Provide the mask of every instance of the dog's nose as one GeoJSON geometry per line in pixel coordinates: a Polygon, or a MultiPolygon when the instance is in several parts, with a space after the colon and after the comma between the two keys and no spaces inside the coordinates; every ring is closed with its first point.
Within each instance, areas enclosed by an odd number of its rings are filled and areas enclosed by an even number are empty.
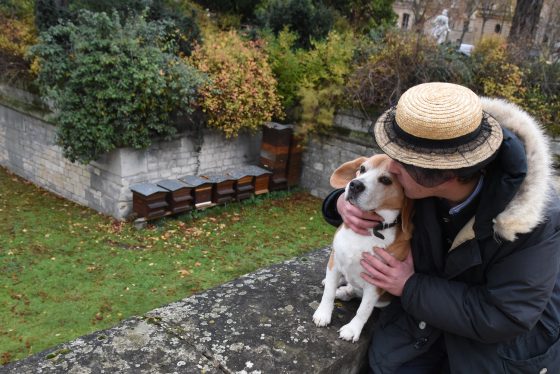
{"type": "Polygon", "coordinates": [[[349,191],[353,194],[357,194],[365,190],[365,186],[361,181],[357,180],[352,180],[349,185],[349,191]]]}

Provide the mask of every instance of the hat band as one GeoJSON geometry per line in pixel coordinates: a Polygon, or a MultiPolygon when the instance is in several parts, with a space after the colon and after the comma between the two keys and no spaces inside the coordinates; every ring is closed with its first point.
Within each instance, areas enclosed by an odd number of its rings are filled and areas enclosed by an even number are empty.
{"type": "Polygon", "coordinates": [[[437,149],[441,149],[458,147],[466,144],[474,140],[479,136],[486,118],[484,114],[481,122],[474,131],[464,135],[450,139],[437,140],[418,137],[406,132],[402,128],[401,129],[396,121],[394,113],[392,113],[392,119],[391,123],[393,130],[398,137],[409,144],[419,147],[437,149]]]}

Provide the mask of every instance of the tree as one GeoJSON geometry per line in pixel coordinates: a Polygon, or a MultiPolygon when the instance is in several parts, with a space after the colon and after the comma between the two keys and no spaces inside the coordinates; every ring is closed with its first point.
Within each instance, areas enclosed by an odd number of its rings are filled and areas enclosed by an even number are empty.
{"type": "Polygon", "coordinates": [[[482,21],[480,38],[481,40],[484,34],[484,29],[487,22],[489,18],[491,18],[494,14],[494,9],[496,4],[495,4],[493,0],[481,0],[479,8],[478,13],[482,19],[482,21]]]}
{"type": "Polygon", "coordinates": [[[470,21],[472,17],[478,8],[480,1],[481,0],[468,0],[464,2],[464,9],[462,13],[465,18],[464,19],[462,32],[458,44],[461,45],[463,41],[465,34],[469,31],[470,21]]]}
{"type": "Polygon", "coordinates": [[[544,0],[518,0],[516,5],[508,40],[510,44],[521,46],[526,46],[521,49],[527,52],[531,49],[526,47],[533,45],[537,30],[537,26],[539,22],[544,0]]]}

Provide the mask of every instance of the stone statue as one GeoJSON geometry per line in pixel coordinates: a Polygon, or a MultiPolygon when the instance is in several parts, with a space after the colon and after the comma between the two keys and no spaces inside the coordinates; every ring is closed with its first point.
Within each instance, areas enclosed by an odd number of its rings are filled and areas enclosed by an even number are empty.
{"type": "Polygon", "coordinates": [[[449,21],[447,9],[444,9],[441,14],[436,17],[434,21],[432,21],[433,26],[431,34],[436,40],[438,44],[442,44],[446,41],[447,35],[450,30],[448,22],[449,21]]]}

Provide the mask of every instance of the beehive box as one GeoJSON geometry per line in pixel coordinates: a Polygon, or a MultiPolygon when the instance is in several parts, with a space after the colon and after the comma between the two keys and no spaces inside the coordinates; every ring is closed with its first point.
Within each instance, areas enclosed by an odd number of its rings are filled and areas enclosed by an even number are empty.
{"type": "Polygon", "coordinates": [[[269,188],[270,180],[272,173],[266,169],[257,166],[251,165],[246,168],[245,171],[248,175],[254,176],[254,186],[255,190],[254,191],[255,195],[265,194],[269,192],[269,188]]]}
{"type": "Polygon", "coordinates": [[[234,187],[235,179],[230,176],[226,174],[208,174],[200,176],[205,179],[206,179],[212,183],[212,202],[215,204],[223,204],[234,200],[235,196],[235,192],[234,187]]]}
{"type": "Polygon", "coordinates": [[[130,186],[133,196],[133,211],[140,217],[147,219],[152,219],[161,217],[167,214],[169,205],[167,202],[167,196],[168,190],[151,183],[141,183],[130,186]]]}
{"type": "Polygon", "coordinates": [[[254,195],[255,187],[254,183],[255,177],[247,172],[247,167],[244,167],[227,172],[235,181],[234,185],[235,195],[235,199],[238,201],[250,198],[254,195]]]}
{"type": "Polygon", "coordinates": [[[212,183],[206,179],[191,175],[187,175],[178,179],[183,182],[192,188],[192,193],[194,205],[196,209],[201,209],[209,207],[214,205],[212,201],[212,183]]]}
{"type": "Polygon", "coordinates": [[[170,211],[175,214],[191,210],[194,208],[193,187],[190,186],[178,180],[163,180],[157,183],[158,186],[168,190],[167,197],[166,196],[168,202],[170,211]]]}
{"type": "Polygon", "coordinates": [[[284,125],[272,122],[263,125],[263,135],[261,145],[260,156],[259,160],[260,166],[272,172],[269,181],[269,190],[279,190],[288,188],[288,166],[290,147],[293,135],[293,125],[284,125]]]}

